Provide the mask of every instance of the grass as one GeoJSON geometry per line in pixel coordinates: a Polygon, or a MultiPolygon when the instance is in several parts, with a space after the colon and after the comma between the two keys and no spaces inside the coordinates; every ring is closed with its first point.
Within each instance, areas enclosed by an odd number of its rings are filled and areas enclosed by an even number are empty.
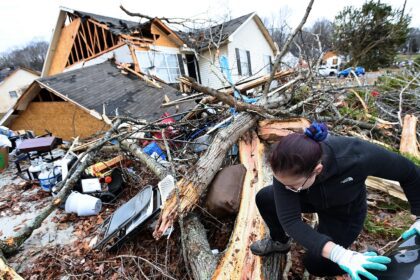
{"type": "Polygon", "coordinates": [[[418,53],[416,54],[409,55],[405,54],[398,54],[395,58],[396,61],[398,62],[407,60],[412,59],[414,60],[415,59],[420,57],[420,54],[418,53]]]}

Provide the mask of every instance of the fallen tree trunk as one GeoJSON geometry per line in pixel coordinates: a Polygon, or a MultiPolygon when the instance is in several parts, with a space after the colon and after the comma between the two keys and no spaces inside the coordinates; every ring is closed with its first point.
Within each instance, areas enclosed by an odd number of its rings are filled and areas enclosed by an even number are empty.
{"type": "Polygon", "coordinates": [[[194,279],[198,279],[203,280],[210,279],[216,268],[218,259],[212,252],[206,236],[206,231],[204,227],[200,222],[197,216],[193,214],[189,214],[184,220],[185,243],[188,257],[194,279]]]}
{"type": "Polygon", "coordinates": [[[229,244],[214,273],[212,279],[264,279],[263,268],[263,259],[262,258],[252,254],[249,248],[252,242],[263,238],[266,230],[264,223],[258,211],[255,201],[255,197],[258,191],[268,184],[271,178],[268,173],[264,173],[264,146],[259,140],[255,131],[245,135],[239,142],[239,151],[241,163],[246,167],[247,171],[244,181],[239,212],[236,219],[235,225],[229,244]]]}
{"type": "Polygon", "coordinates": [[[176,186],[179,190],[179,203],[176,195],[173,191],[168,198],[162,210],[154,232],[154,238],[159,239],[162,235],[174,222],[178,214],[185,215],[193,209],[221,166],[227,152],[238,139],[256,123],[256,117],[249,113],[244,112],[237,115],[229,126],[218,131],[212,143],[205,153],[189,171],[186,176],[179,181],[176,186]]]}
{"type": "Polygon", "coordinates": [[[404,118],[403,130],[402,130],[400,146],[400,152],[403,153],[416,157],[420,159],[420,153],[418,149],[417,143],[417,139],[416,130],[417,119],[415,116],[411,115],[406,115],[404,118]]]}

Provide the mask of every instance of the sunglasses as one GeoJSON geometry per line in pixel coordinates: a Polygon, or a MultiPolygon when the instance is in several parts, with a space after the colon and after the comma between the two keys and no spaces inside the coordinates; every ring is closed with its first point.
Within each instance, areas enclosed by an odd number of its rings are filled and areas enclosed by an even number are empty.
{"type": "Polygon", "coordinates": [[[307,182],[315,173],[311,173],[305,180],[303,184],[298,188],[297,189],[292,187],[293,186],[290,186],[284,185],[286,189],[296,193],[300,192],[303,188],[304,186],[307,182]]]}

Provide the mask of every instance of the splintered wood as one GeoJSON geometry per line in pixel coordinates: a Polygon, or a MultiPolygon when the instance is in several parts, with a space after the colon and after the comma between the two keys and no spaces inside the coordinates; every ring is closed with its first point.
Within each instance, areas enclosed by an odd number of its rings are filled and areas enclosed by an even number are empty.
{"type": "Polygon", "coordinates": [[[265,230],[263,221],[258,211],[255,201],[255,197],[258,191],[265,186],[268,180],[263,171],[264,157],[264,146],[259,140],[255,132],[251,134],[247,134],[239,143],[239,151],[241,163],[246,167],[247,171],[243,187],[240,210],[236,219],[234,230],[230,239],[229,245],[222,259],[220,260],[212,279],[263,279],[262,266],[262,258],[252,254],[249,248],[254,241],[264,238],[265,230]]]}
{"type": "Polygon", "coordinates": [[[302,132],[304,128],[309,127],[311,123],[307,119],[301,118],[294,119],[290,119],[280,120],[276,119],[270,120],[263,120],[259,122],[258,127],[258,136],[263,140],[271,142],[278,141],[282,137],[294,132],[302,132]]]}
{"type": "Polygon", "coordinates": [[[400,152],[403,153],[408,154],[415,157],[420,158],[420,152],[419,152],[417,139],[416,130],[417,119],[415,116],[411,115],[406,115],[404,118],[404,123],[401,138],[400,148],[400,152]]]}

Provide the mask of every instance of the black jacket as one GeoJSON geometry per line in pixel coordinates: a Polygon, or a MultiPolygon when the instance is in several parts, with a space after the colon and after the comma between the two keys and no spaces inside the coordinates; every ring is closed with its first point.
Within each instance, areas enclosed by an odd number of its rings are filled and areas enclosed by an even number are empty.
{"type": "MultiPolygon", "coordinates": [[[[361,205],[353,203],[358,200],[363,199],[363,204],[366,205],[366,189],[364,183],[368,176],[374,176],[386,179],[398,181],[402,187],[411,207],[411,212],[415,215],[420,215],[420,169],[406,158],[376,145],[356,138],[333,136],[329,136],[325,141],[321,142],[323,153],[322,163],[324,167],[322,172],[317,177],[314,184],[309,188],[299,193],[295,193],[286,189],[284,185],[274,178],[273,185],[277,215],[283,228],[293,239],[316,255],[321,255],[324,246],[331,238],[314,230],[301,220],[301,213],[308,212],[331,211],[332,215],[338,209],[343,209],[343,205],[361,205]]],[[[349,209],[348,213],[337,213],[347,219],[357,215],[357,211],[365,211],[354,207],[349,209]]]]}

